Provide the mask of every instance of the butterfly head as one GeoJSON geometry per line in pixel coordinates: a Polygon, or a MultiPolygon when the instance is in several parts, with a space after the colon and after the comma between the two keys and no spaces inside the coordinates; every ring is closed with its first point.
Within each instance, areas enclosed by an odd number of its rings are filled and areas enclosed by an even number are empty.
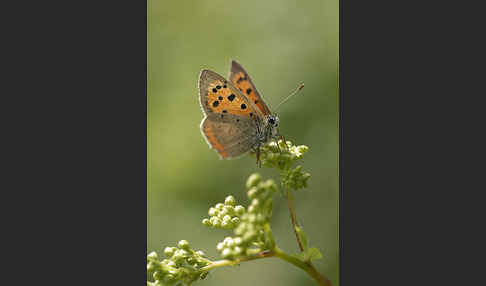
{"type": "Polygon", "coordinates": [[[266,125],[268,130],[269,130],[270,137],[273,137],[279,134],[278,129],[279,121],[279,117],[275,114],[269,114],[271,115],[266,115],[265,120],[266,125]]]}
{"type": "Polygon", "coordinates": [[[274,127],[278,127],[279,119],[277,115],[268,115],[267,118],[267,124],[270,126],[274,127]]]}

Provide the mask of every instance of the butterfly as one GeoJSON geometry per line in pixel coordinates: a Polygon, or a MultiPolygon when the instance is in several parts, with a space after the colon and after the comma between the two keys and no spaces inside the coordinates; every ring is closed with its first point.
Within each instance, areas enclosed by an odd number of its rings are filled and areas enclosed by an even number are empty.
{"type": "Polygon", "coordinates": [[[248,74],[239,63],[232,60],[229,76],[227,80],[215,72],[204,69],[200,72],[198,85],[199,91],[199,100],[204,116],[200,126],[201,132],[210,147],[216,150],[221,159],[226,159],[238,157],[251,150],[256,152],[257,164],[259,163],[260,147],[271,140],[276,140],[280,137],[278,128],[279,122],[279,117],[271,112],[259,93],[248,74]]]}

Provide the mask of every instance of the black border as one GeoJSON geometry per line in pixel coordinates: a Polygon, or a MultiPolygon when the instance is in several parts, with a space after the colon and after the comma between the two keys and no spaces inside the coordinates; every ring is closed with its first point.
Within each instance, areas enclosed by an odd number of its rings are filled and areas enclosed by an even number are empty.
{"type": "Polygon", "coordinates": [[[146,285],[146,123],[147,5],[145,1],[117,1],[49,2],[23,3],[2,10],[10,16],[8,32],[1,35],[6,58],[2,64],[9,76],[2,85],[9,91],[2,91],[3,98],[11,102],[3,104],[9,128],[3,129],[2,140],[9,145],[2,150],[7,151],[2,160],[7,166],[3,181],[2,213],[8,222],[2,230],[6,251],[3,256],[10,266],[3,278],[10,278],[18,284],[37,284],[48,281],[55,284],[108,285],[146,285]]]}
{"type": "Polygon", "coordinates": [[[476,116],[483,113],[484,105],[470,101],[485,94],[477,75],[485,73],[476,69],[483,66],[478,59],[484,57],[484,45],[476,42],[483,26],[478,24],[480,8],[464,9],[466,5],[426,2],[354,1],[340,0],[340,285],[462,285],[466,281],[483,281],[480,277],[473,279],[477,265],[469,256],[483,246],[472,246],[476,237],[464,229],[484,224],[473,212],[484,207],[476,206],[476,202],[485,200],[463,196],[465,192],[478,190],[484,183],[475,182],[469,172],[477,175],[477,170],[470,167],[484,148],[484,139],[476,150],[478,129],[482,135],[484,120],[478,120],[476,116]]]}

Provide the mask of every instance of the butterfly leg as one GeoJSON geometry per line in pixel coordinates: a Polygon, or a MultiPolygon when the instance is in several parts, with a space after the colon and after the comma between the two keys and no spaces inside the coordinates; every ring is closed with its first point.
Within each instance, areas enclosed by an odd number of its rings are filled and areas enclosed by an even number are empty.
{"type": "Polygon", "coordinates": [[[285,149],[289,149],[288,148],[286,141],[286,140],[283,135],[280,135],[280,141],[281,139],[284,143],[285,149]]]}
{"type": "Polygon", "coordinates": [[[261,168],[260,152],[260,147],[259,144],[256,148],[256,156],[257,160],[256,162],[259,168],[261,168]]]}
{"type": "Polygon", "coordinates": [[[278,150],[281,155],[282,151],[278,143],[279,143],[277,138],[279,137],[274,137],[273,139],[277,146],[278,150]]]}

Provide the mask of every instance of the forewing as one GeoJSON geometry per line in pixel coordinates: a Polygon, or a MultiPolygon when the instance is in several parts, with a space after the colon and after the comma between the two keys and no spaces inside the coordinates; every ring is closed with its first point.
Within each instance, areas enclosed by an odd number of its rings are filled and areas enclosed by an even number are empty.
{"type": "Polygon", "coordinates": [[[252,81],[248,74],[240,64],[234,60],[233,60],[231,64],[230,74],[229,75],[229,79],[233,84],[237,88],[243,93],[258,107],[261,112],[265,115],[271,114],[271,112],[263,100],[252,81]]]}
{"type": "Polygon", "coordinates": [[[205,114],[208,115],[214,113],[220,114],[223,116],[231,114],[249,118],[262,117],[261,112],[255,104],[253,103],[232,84],[221,76],[214,72],[209,70],[202,70],[199,79],[199,97],[201,106],[205,114]]]}

